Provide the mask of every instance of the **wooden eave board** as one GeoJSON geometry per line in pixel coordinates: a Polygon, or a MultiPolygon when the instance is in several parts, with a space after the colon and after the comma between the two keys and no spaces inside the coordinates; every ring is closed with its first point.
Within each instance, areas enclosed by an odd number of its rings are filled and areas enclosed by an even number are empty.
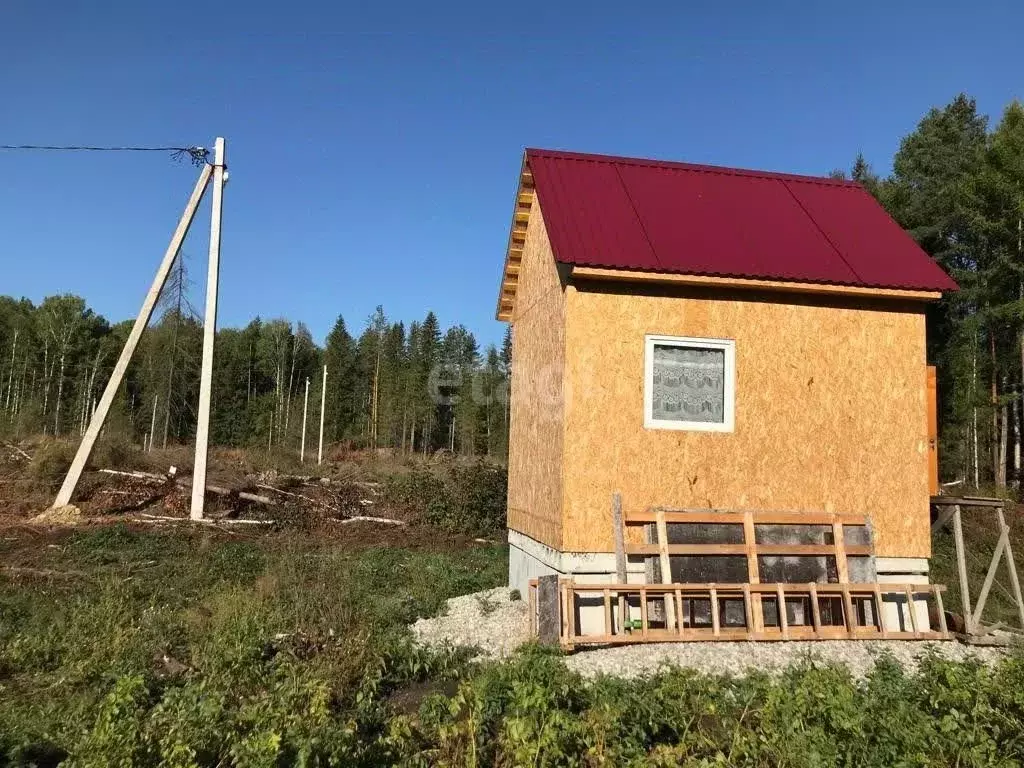
{"type": "Polygon", "coordinates": [[[531,211],[535,199],[534,180],[524,153],[516,194],[510,230],[496,310],[496,319],[503,321],[511,320],[520,270],[523,250],[531,211]]]}

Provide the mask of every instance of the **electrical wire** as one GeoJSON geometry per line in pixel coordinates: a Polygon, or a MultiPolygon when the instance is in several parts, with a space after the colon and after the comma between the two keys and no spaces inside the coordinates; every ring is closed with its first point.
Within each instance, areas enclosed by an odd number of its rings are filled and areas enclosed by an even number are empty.
{"type": "Polygon", "coordinates": [[[200,166],[208,162],[209,150],[200,146],[186,147],[152,147],[130,146],[79,146],[33,145],[0,145],[0,150],[53,151],[121,152],[170,152],[173,159],[179,161],[187,155],[193,165],[200,166]]]}

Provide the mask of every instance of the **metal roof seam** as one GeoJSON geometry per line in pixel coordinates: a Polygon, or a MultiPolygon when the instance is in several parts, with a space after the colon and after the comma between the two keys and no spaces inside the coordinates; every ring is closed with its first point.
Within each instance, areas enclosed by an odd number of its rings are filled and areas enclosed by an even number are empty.
{"type": "Polygon", "coordinates": [[[631,196],[623,178],[618,168],[612,163],[617,178],[623,190],[624,195],[629,202],[633,213],[636,218],[639,227],[650,250],[655,261],[662,270],[666,267],[660,260],[638,210],[635,202],[631,196]]]}
{"type": "Polygon", "coordinates": [[[864,282],[860,275],[833,240],[824,230],[810,213],[785,180],[780,180],[787,192],[793,199],[817,230],[822,236],[840,259],[859,282],[864,282]]]}

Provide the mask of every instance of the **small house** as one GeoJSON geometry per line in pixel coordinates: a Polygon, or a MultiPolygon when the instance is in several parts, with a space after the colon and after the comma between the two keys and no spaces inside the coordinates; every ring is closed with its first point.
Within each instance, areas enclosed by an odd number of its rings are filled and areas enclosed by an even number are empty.
{"type": "MultiPolygon", "coordinates": [[[[867,515],[873,539],[871,579],[927,584],[930,549],[929,500],[935,488],[934,382],[926,362],[925,309],[956,285],[859,184],[842,180],[629,158],[529,149],[524,154],[497,307],[497,318],[513,324],[508,497],[510,584],[525,593],[529,579],[550,573],[592,582],[611,579],[617,570],[611,502],[617,496],[627,511],[660,508],[867,515]]],[[[650,569],[634,557],[628,567],[630,581],[651,579],[650,569]]]]}

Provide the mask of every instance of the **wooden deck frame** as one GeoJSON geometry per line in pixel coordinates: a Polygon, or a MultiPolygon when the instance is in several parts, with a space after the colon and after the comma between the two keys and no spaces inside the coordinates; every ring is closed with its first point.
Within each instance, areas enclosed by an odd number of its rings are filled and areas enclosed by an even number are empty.
{"type": "MultiPolygon", "coordinates": [[[[579,646],[659,642],[734,641],[762,641],[860,639],[947,640],[952,638],[942,618],[939,631],[921,631],[913,611],[909,611],[911,626],[909,631],[884,630],[881,625],[882,601],[885,595],[896,595],[912,604],[922,596],[935,600],[941,617],[943,585],[925,584],[791,584],[777,583],[743,584],[693,583],[661,584],[576,584],[570,579],[560,579],[559,590],[562,618],[560,643],[567,651],[579,646]],[[785,619],[785,609],[778,610],[779,626],[754,628],[749,607],[752,596],[768,595],[783,602],[790,596],[807,597],[812,605],[812,623],[808,625],[792,625],[785,619]],[[844,607],[842,625],[822,625],[817,599],[823,596],[836,596],[848,607],[855,600],[873,604],[873,623],[866,625],[858,622],[856,611],[844,607]],[[603,602],[606,630],[600,635],[579,634],[576,624],[576,605],[581,596],[587,598],[599,595],[603,602]],[[683,598],[710,599],[712,623],[710,627],[695,627],[688,624],[682,611],[683,598]],[[743,628],[722,626],[717,608],[718,601],[724,597],[744,600],[746,624],[743,628]],[[647,608],[650,600],[674,598],[672,604],[678,607],[673,628],[653,627],[647,608]],[[619,597],[640,605],[639,627],[631,624],[624,626],[612,619],[612,606],[619,597]]],[[[536,605],[532,593],[538,581],[530,580],[530,606],[536,605]]],[[[531,627],[535,626],[535,617],[531,616],[531,627]]]]}

